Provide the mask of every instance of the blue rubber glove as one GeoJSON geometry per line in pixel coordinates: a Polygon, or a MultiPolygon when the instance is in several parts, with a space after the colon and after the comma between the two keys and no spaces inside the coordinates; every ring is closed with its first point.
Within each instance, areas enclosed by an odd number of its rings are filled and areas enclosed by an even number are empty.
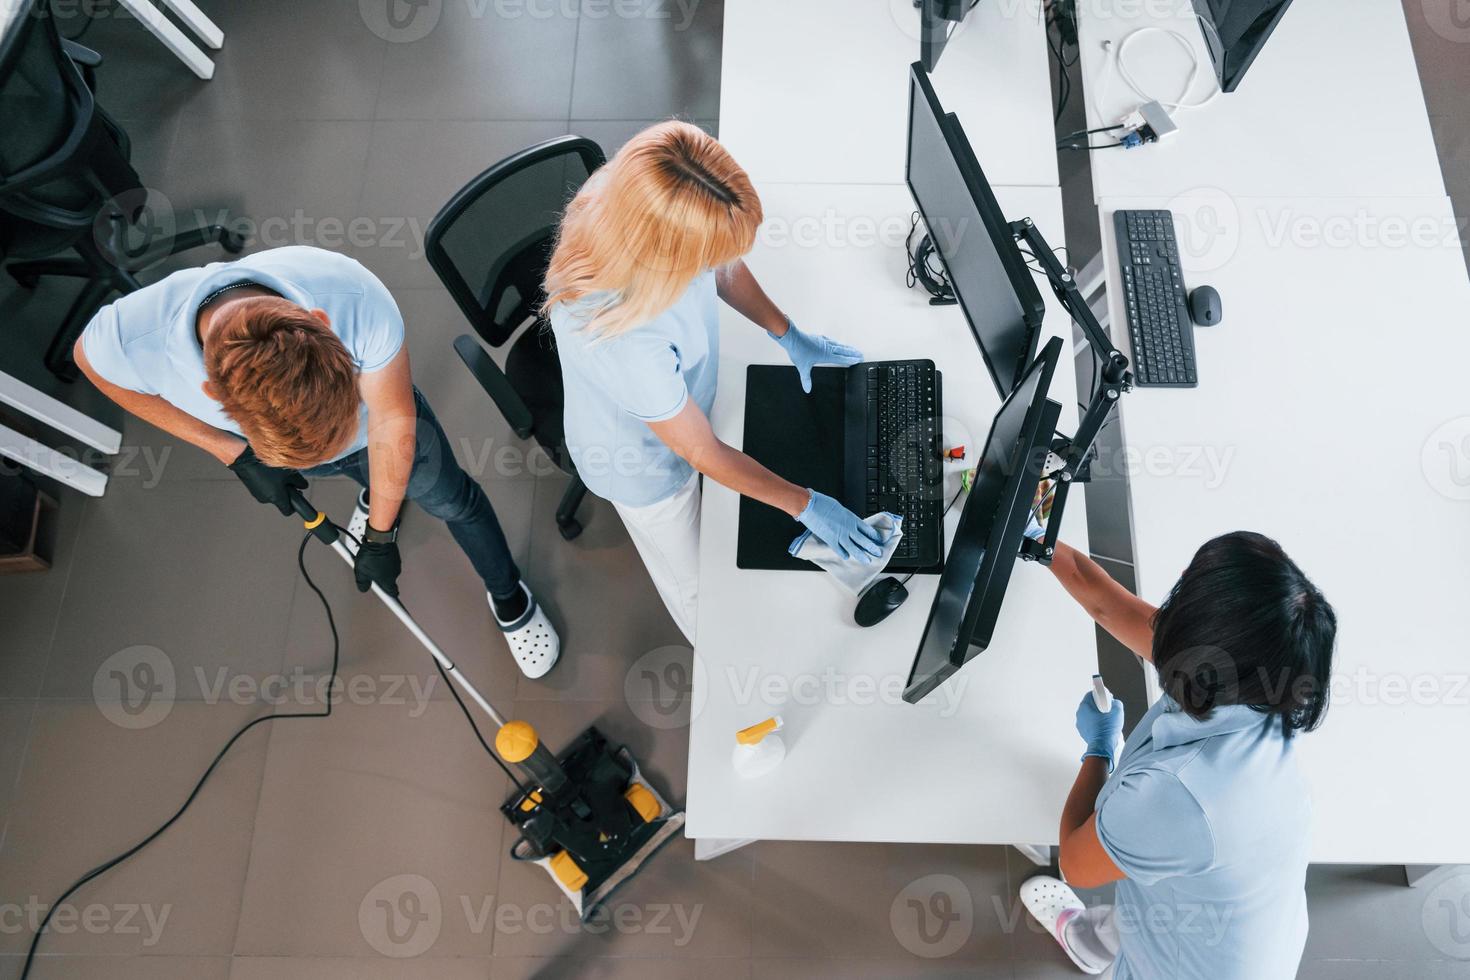
{"type": "Polygon", "coordinates": [[[816,365],[833,365],[843,367],[859,363],[863,358],[862,353],[855,348],[835,342],[823,336],[806,334],[799,330],[788,318],[786,333],[779,337],[771,336],[786,352],[791,362],[798,370],[803,390],[809,394],[812,389],[811,372],[816,365]]]}
{"type": "Polygon", "coordinates": [[[1110,774],[1114,766],[1114,751],[1124,725],[1124,707],[1121,700],[1113,698],[1110,711],[1105,714],[1098,709],[1094,701],[1093,694],[1090,690],[1082,699],[1076,713],[1076,729],[1087,744],[1083,759],[1096,756],[1107,760],[1110,774]]]}
{"type": "Polygon", "coordinates": [[[880,531],[866,524],[836,500],[808,488],[809,503],[797,517],[815,536],[828,546],[843,560],[855,558],[862,564],[869,564],[884,551],[880,531]]]}

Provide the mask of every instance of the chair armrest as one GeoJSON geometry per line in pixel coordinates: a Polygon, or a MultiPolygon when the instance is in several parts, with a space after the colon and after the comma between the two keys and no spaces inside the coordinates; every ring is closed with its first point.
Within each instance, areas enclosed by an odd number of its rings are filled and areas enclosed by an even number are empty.
{"type": "Polygon", "coordinates": [[[92,68],[100,66],[103,60],[99,53],[76,42],[63,39],[62,46],[64,51],[72,61],[82,66],[92,68]]]}
{"type": "Polygon", "coordinates": [[[527,439],[532,435],[534,424],[533,416],[523,400],[515,390],[504,373],[474,337],[465,333],[454,340],[454,348],[472,375],[496,405],[517,436],[522,439],[527,439]]]}

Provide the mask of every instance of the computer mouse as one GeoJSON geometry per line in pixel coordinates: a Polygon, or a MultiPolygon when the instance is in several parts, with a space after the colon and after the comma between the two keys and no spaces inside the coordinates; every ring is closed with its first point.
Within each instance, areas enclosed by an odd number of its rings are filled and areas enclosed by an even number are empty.
{"type": "Polygon", "coordinates": [[[889,576],[880,578],[866,588],[860,596],[854,614],[854,620],[859,626],[866,627],[876,626],[896,610],[907,599],[909,594],[904,584],[896,578],[889,576]]]}
{"type": "Polygon", "coordinates": [[[1202,285],[1191,291],[1188,296],[1188,303],[1191,320],[1198,326],[1211,326],[1220,324],[1223,314],[1221,297],[1216,289],[1208,285],[1202,285]]]}

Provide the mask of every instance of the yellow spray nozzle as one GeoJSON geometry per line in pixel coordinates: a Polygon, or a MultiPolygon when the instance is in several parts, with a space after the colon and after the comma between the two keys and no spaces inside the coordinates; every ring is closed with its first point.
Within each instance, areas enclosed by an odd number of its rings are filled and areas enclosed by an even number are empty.
{"type": "Polygon", "coordinates": [[[744,745],[756,745],[769,734],[780,729],[782,723],[779,716],[774,716],[737,732],[736,737],[737,743],[744,745]]]}

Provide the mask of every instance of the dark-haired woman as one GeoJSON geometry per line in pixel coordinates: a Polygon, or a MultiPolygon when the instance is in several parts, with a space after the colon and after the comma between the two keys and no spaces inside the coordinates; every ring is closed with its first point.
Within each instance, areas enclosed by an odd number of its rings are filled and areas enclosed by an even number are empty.
{"type": "Polygon", "coordinates": [[[1022,884],[1021,899],[1083,972],[1123,978],[1177,978],[1209,980],[1268,980],[1295,977],[1307,933],[1305,890],[1310,814],[1307,788],[1296,766],[1294,734],[1316,728],[1325,712],[1337,620],[1326,599],[1272,539],[1239,531],[1205,543],[1159,609],[1123,589],[1087,556],[1060,545],[1051,567],[1062,585],[1102,627],[1155,667],[1164,694],[1143,716],[1114,761],[1114,750],[1124,722],[1121,701],[1102,713],[1088,691],[1077,711],[1077,728],[1088,745],[1060,826],[1060,867],[1068,883],[1089,889],[1117,881],[1114,905],[1087,908],[1065,883],[1043,875],[1022,884]]]}

